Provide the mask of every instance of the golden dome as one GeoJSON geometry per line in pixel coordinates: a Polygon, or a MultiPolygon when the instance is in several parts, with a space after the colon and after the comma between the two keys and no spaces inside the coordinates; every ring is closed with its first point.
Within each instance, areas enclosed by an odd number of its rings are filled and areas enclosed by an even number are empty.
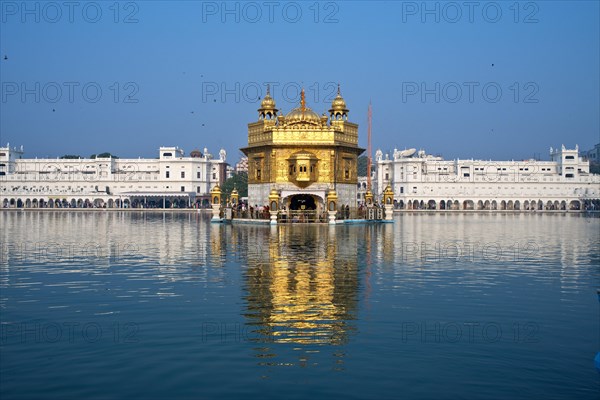
{"type": "Polygon", "coordinates": [[[336,109],[342,110],[346,108],[346,104],[344,99],[338,94],[332,103],[332,109],[336,109]]]}
{"type": "Polygon", "coordinates": [[[346,104],[345,101],[341,95],[340,91],[340,87],[338,83],[338,88],[337,95],[335,98],[332,103],[332,109],[339,109],[341,110],[346,108],[346,104]]]}
{"type": "Polygon", "coordinates": [[[306,107],[305,94],[304,89],[302,89],[301,94],[301,103],[300,107],[295,108],[290,111],[285,118],[287,123],[294,123],[305,122],[317,124],[321,124],[321,119],[318,114],[308,107],[306,107]]]}
{"type": "Polygon", "coordinates": [[[267,90],[267,93],[264,99],[262,100],[261,105],[261,109],[274,109],[276,106],[274,99],[270,96],[269,90],[267,90]]]}
{"type": "Polygon", "coordinates": [[[332,103],[331,109],[328,111],[332,112],[339,111],[344,112],[348,112],[345,101],[341,95],[340,90],[340,86],[338,83],[338,88],[337,95],[334,99],[332,103]]]}
{"type": "Polygon", "coordinates": [[[265,116],[268,114],[275,116],[277,113],[276,105],[274,100],[270,95],[270,85],[267,85],[267,92],[264,98],[261,102],[261,106],[258,110],[260,115],[265,116]]]}
{"type": "Polygon", "coordinates": [[[306,107],[303,110],[302,106],[291,110],[286,116],[286,122],[291,123],[297,122],[301,122],[320,123],[320,116],[311,109],[306,107]]]}

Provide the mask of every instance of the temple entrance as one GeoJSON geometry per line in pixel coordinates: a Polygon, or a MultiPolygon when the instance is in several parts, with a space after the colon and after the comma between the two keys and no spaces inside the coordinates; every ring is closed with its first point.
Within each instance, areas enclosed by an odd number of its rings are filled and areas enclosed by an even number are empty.
{"type": "Polygon", "coordinates": [[[290,210],[316,210],[317,208],[314,197],[310,195],[304,194],[301,194],[292,196],[290,202],[290,207],[289,205],[290,210]]]}

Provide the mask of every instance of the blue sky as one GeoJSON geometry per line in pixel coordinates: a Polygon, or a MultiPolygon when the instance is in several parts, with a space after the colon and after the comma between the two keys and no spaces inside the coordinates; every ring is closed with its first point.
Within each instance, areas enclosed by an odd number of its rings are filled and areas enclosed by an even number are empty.
{"type": "Polygon", "coordinates": [[[520,159],[538,156],[546,160],[549,146],[590,148],[600,141],[600,53],[599,3],[595,1],[569,2],[385,2],[381,1],[305,2],[220,2],[178,1],[90,2],[25,2],[0,1],[0,80],[2,84],[0,119],[0,144],[24,145],[27,157],[56,157],[65,154],[87,155],[107,151],[122,157],[156,157],[158,146],[178,145],[187,152],[206,147],[214,154],[223,146],[234,164],[247,140],[247,123],[257,119],[258,97],[263,95],[267,82],[273,82],[272,95],[285,114],[299,102],[298,88],[306,87],[308,105],[320,114],[328,109],[338,81],[350,110],[349,119],[359,124],[361,146],[366,147],[368,103],[373,104],[373,149],[420,148],[447,158],[520,159]]]}

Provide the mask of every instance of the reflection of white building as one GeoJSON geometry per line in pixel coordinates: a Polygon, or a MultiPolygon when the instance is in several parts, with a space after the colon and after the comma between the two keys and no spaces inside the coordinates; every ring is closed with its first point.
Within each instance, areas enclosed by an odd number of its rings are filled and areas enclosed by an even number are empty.
{"type": "MultiPolygon", "coordinates": [[[[81,212],[64,212],[59,214],[52,212],[0,212],[0,226],[9,228],[0,230],[0,291],[10,286],[12,281],[10,277],[14,268],[24,265],[33,273],[67,273],[80,272],[90,276],[106,274],[112,266],[129,266],[118,270],[118,275],[126,270],[138,281],[151,280],[163,283],[178,281],[209,281],[214,282],[224,279],[223,266],[226,254],[231,255],[227,248],[229,232],[219,228],[219,224],[211,224],[207,215],[192,213],[120,212],[85,212],[81,212]],[[57,235],[59,225],[70,227],[57,235]]],[[[167,297],[174,294],[163,285],[157,285],[152,288],[145,289],[144,297],[154,296],[167,297]]]]}
{"type": "Polygon", "coordinates": [[[522,161],[448,160],[426,154],[423,150],[417,152],[413,149],[401,151],[395,150],[393,156],[384,155],[379,149],[376,154],[376,164],[377,170],[375,187],[376,195],[381,197],[384,189],[389,183],[394,191],[396,207],[402,209],[503,210],[558,210],[581,209],[582,205],[600,207],[600,175],[589,174],[589,162],[579,157],[577,148],[570,150],[562,146],[561,149],[550,149],[551,161],[526,160],[522,161]]]}
{"type": "Polygon", "coordinates": [[[216,184],[222,184],[227,174],[226,154],[224,150],[220,151],[219,158],[214,158],[204,148],[204,154],[194,150],[190,157],[184,157],[183,150],[176,147],[161,147],[157,159],[126,159],[114,158],[76,159],[23,159],[23,148],[0,147],[0,208],[29,207],[37,208],[46,207],[54,208],[59,207],[136,207],[144,205],[148,207],[187,207],[195,203],[209,203],[209,191],[216,184]]]}

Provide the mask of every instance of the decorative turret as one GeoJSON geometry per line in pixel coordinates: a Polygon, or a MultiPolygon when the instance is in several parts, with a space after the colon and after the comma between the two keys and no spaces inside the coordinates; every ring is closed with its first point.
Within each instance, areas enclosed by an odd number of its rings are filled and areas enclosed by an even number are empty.
{"type": "Polygon", "coordinates": [[[383,194],[384,200],[384,204],[386,205],[393,204],[394,194],[394,193],[390,185],[387,185],[385,189],[383,194]]]}
{"type": "Polygon", "coordinates": [[[259,120],[266,119],[271,119],[276,117],[278,110],[275,103],[274,99],[270,95],[270,85],[267,85],[267,91],[266,95],[262,101],[261,106],[258,110],[259,114],[259,120]]]}
{"type": "Polygon", "coordinates": [[[234,207],[237,206],[237,205],[239,201],[239,193],[236,188],[235,185],[233,190],[232,190],[230,198],[231,198],[231,203],[234,207]]]}
{"type": "Polygon", "coordinates": [[[221,204],[221,192],[222,194],[220,187],[217,185],[215,185],[211,191],[212,204],[221,204]]]}
{"type": "Polygon", "coordinates": [[[365,194],[365,200],[367,207],[369,207],[373,206],[373,195],[370,189],[371,188],[368,188],[365,194]]]}
{"type": "Polygon", "coordinates": [[[349,111],[346,107],[345,101],[341,95],[340,90],[340,86],[338,83],[338,88],[337,95],[334,99],[332,103],[331,109],[329,110],[330,116],[332,120],[347,120],[348,113],[349,111]]]}
{"type": "Polygon", "coordinates": [[[275,211],[279,210],[278,209],[279,197],[279,192],[274,188],[270,190],[269,199],[269,204],[270,210],[275,211]]]}

